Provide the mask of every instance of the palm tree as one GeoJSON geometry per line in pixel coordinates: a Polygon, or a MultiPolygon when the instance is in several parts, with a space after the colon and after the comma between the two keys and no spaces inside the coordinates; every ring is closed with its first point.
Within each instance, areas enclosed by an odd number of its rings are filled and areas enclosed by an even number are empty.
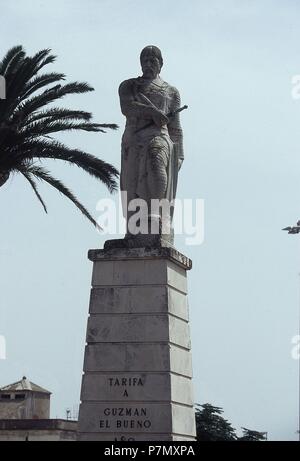
{"type": "Polygon", "coordinates": [[[20,173],[27,180],[47,213],[47,208],[37,188],[37,180],[41,180],[52,186],[71,200],[88,219],[97,227],[97,224],[91,215],[70,190],[59,180],[55,178],[43,167],[38,162],[47,159],[57,159],[77,165],[92,176],[103,182],[111,193],[117,189],[116,179],[118,175],[116,168],[93,155],[78,149],[72,149],[52,137],[53,133],[71,130],[81,130],[95,132],[105,132],[104,128],[116,129],[118,125],[92,123],[92,114],[84,111],[48,106],[66,95],[90,92],[94,89],[86,83],[76,82],[65,84],[60,83],[65,79],[65,75],[61,73],[40,73],[41,69],[47,65],[54,62],[56,58],[50,54],[50,49],[41,50],[32,57],[27,56],[22,46],[16,46],[8,51],[0,64],[0,73],[6,80],[6,99],[0,100],[0,187],[4,184],[12,173],[20,173]]]}

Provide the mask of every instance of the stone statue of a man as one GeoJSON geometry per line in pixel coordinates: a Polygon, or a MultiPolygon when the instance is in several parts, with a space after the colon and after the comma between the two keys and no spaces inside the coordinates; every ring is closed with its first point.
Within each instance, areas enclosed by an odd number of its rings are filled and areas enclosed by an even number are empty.
{"type": "MultiPolygon", "coordinates": [[[[149,206],[149,218],[151,214],[151,199],[168,200],[171,205],[176,194],[177,178],[184,156],[183,152],[182,133],[178,112],[174,116],[169,115],[180,107],[180,96],[178,90],[160,78],[160,73],[163,63],[161,51],[156,46],[147,46],[141,52],[140,59],[143,75],[139,77],[130,79],[122,82],[119,88],[120,103],[122,112],[126,117],[126,126],[122,140],[121,179],[121,189],[123,197],[123,213],[127,220],[127,237],[131,236],[132,232],[128,223],[133,212],[130,208],[130,202],[134,199],[143,199],[149,206]]],[[[172,207],[169,220],[172,221],[172,207]]]]}

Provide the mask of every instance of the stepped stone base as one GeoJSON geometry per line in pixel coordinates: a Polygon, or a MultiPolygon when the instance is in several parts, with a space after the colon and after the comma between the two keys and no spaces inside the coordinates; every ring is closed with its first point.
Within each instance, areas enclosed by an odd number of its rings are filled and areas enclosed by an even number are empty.
{"type": "Polygon", "coordinates": [[[123,245],[118,241],[112,241],[106,245],[104,250],[89,250],[89,258],[94,262],[91,293],[82,384],[78,436],[78,440],[97,440],[116,441],[129,440],[158,441],[195,441],[195,418],[193,404],[192,379],[192,369],[187,298],[187,270],[191,269],[191,261],[172,247],[152,247],[130,248],[123,245]]]}

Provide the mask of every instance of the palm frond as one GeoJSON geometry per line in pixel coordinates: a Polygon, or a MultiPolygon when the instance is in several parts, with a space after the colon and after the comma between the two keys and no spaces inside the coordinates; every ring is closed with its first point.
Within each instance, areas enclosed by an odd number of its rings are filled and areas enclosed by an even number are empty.
{"type": "Polygon", "coordinates": [[[14,163],[18,161],[22,161],[26,160],[31,161],[35,159],[45,159],[62,160],[74,164],[85,171],[92,176],[102,181],[111,192],[117,191],[118,185],[115,179],[119,174],[118,170],[113,166],[95,156],[78,149],[72,149],[57,141],[33,140],[23,144],[22,148],[16,150],[14,158],[11,161],[10,157],[6,157],[6,164],[2,158],[3,168],[9,169],[11,165],[10,162],[14,163]]]}
{"type": "Polygon", "coordinates": [[[11,75],[17,74],[16,73],[19,67],[22,63],[25,57],[26,56],[25,51],[21,50],[19,52],[15,54],[6,67],[5,71],[3,74],[4,77],[6,77],[6,79],[11,75]]]}
{"type": "Polygon", "coordinates": [[[43,207],[45,212],[47,213],[47,208],[40,194],[39,193],[37,186],[35,182],[31,176],[31,174],[26,171],[20,171],[30,184],[36,195],[43,207]]]}
{"type": "Polygon", "coordinates": [[[36,53],[34,56],[26,58],[26,78],[29,79],[31,78],[38,73],[39,70],[47,64],[55,62],[56,56],[50,55],[51,49],[45,49],[36,53]]]}
{"type": "Polygon", "coordinates": [[[92,117],[92,114],[88,112],[79,110],[74,110],[59,108],[52,108],[47,110],[36,113],[31,116],[29,116],[24,125],[27,125],[33,122],[44,119],[49,119],[49,121],[54,119],[56,120],[64,120],[69,119],[90,121],[92,117]]]}
{"type": "Polygon", "coordinates": [[[114,130],[116,130],[120,127],[116,124],[109,124],[106,123],[102,124],[98,124],[98,126],[102,128],[106,128],[114,130]]]}
{"type": "Polygon", "coordinates": [[[20,104],[15,112],[12,117],[12,122],[23,120],[30,115],[42,107],[47,105],[67,95],[72,94],[79,94],[88,92],[94,90],[91,86],[84,82],[75,82],[65,85],[57,85],[51,88],[46,90],[41,94],[30,98],[20,104]]]}
{"type": "Polygon", "coordinates": [[[31,79],[27,84],[22,95],[20,99],[20,101],[25,99],[31,95],[33,93],[43,87],[55,82],[58,82],[62,80],[65,80],[65,74],[59,73],[49,73],[47,74],[43,74],[31,79]]]}
{"type": "Polygon", "coordinates": [[[87,122],[80,123],[76,123],[71,121],[50,121],[47,120],[43,121],[35,122],[31,124],[26,126],[21,132],[26,138],[29,138],[45,136],[51,133],[54,133],[62,131],[79,130],[87,131],[92,132],[106,132],[102,129],[100,124],[87,122]]]}
{"type": "MultiPolygon", "coordinates": [[[[40,70],[45,66],[52,63],[56,60],[56,56],[52,55],[50,55],[44,58],[45,59],[40,60],[39,64],[36,69],[36,73],[40,70]]],[[[49,49],[48,51],[50,52],[51,50],[49,49]]]]}
{"type": "Polygon", "coordinates": [[[12,60],[13,59],[14,59],[17,54],[18,56],[20,52],[24,53],[23,47],[20,45],[13,47],[9,50],[8,51],[3,59],[0,63],[0,75],[5,75],[7,68],[12,60]]]}
{"type": "Polygon", "coordinates": [[[46,182],[56,189],[74,203],[74,204],[82,213],[96,228],[100,229],[100,226],[98,224],[88,211],[79,201],[73,193],[59,180],[50,175],[50,173],[44,168],[33,165],[27,168],[27,172],[36,177],[46,182]]]}

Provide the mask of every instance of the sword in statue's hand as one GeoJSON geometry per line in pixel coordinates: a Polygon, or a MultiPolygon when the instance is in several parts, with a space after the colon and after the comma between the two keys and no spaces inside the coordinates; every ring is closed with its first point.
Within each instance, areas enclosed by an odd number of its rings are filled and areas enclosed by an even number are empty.
{"type": "MultiPolygon", "coordinates": [[[[186,105],[183,106],[173,111],[170,111],[167,115],[166,113],[166,117],[171,118],[175,116],[175,115],[188,108],[188,106],[186,105]]],[[[155,123],[156,122],[152,121],[141,127],[136,130],[135,129],[135,134],[147,128],[155,125],[155,123]]],[[[153,105],[152,102],[151,105],[153,105]]]]}

